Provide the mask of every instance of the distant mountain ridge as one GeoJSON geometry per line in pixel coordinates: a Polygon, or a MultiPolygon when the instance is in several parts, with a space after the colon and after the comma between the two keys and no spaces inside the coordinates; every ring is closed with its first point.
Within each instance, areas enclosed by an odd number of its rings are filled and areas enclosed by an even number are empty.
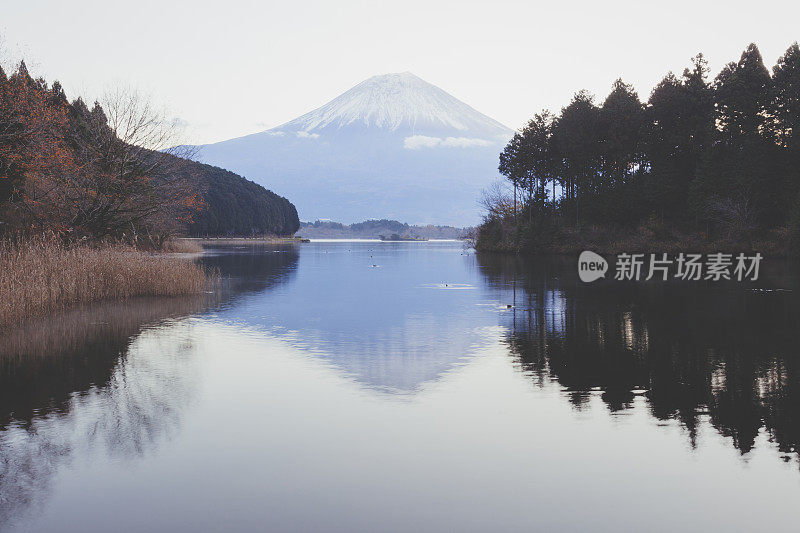
{"type": "Polygon", "coordinates": [[[464,238],[470,229],[443,226],[429,225],[424,226],[412,225],[393,220],[370,220],[349,225],[330,221],[318,221],[312,222],[301,222],[298,234],[305,238],[318,239],[375,239],[383,235],[390,235],[394,233],[407,237],[419,237],[431,239],[457,239],[464,238]]]}
{"type": "Polygon", "coordinates": [[[408,72],[370,77],[319,108],[275,128],[259,133],[199,147],[198,156],[201,161],[228,169],[245,176],[293,200],[302,219],[332,219],[348,223],[368,219],[400,219],[410,223],[467,226],[476,224],[481,216],[477,201],[481,190],[497,176],[498,153],[514,132],[500,123],[414,75],[408,72]]]}

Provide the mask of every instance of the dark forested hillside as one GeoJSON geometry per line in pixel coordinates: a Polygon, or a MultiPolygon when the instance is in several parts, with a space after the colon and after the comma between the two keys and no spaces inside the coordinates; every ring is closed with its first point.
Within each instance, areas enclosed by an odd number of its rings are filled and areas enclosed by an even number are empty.
{"type": "Polygon", "coordinates": [[[514,136],[500,156],[499,169],[514,192],[506,194],[501,186],[488,191],[482,201],[489,212],[479,232],[479,248],[538,251],[594,248],[662,249],[666,247],[759,249],[775,253],[800,252],[800,138],[797,127],[800,117],[800,47],[794,42],[770,71],[755,44],[748,45],[738,61],[727,64],[712,81],[704,56],[698,54],[680,76],[669,72],[643,102],[633,87],[617,79],[607,97],[598,103],[587,91],[579,91],[559,113],[541,112],[514,136]]]}
{"type": "Polygon", "coordinates": [[[189,175],[201,192],[202,204],[201,209],[193,215],[192,221],[188,226],[188,233],[193,236],[249,235],[260,234],[288,235],[296,232],[300,224],[295,206],[286,199],[232,172],[206,164],[192,162],[187,164],[189,175]]]}
{"type": "Polygon", "coordinates": [[[142,246],[160,246],[174,234],[215,235],[292,234],[300,227],[296,210],[289,201],[231,172],[188,160],[186,151],[176,143],[176,126],[134,91],[119,89],[89,108],[80,97],[70,102],[58,81],[50,85],[42,78],[32,78],[23,61],[9,76],[0,66],[0,235],[11,235],[51,233],[69,241],[123,241],[142,246]]]}

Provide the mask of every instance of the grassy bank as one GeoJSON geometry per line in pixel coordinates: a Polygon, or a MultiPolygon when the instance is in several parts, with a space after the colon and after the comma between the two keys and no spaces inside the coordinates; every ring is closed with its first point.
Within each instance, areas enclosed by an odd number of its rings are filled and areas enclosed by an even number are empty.
{"type": "Polygon", "coordinates": [[[116,245],[65,245],[56,239],[36,238],[29,240],[6,240],[0,243],[0,326],[12,325],[30,317],[44,315],[82,303],[110,299],[125,299],[137,296],[170,296],[200,293],[206,286],[206,274],[201,266],[183,259],[147,253],[128,246],[116,245]]]}
{"type": "Polygon", "coordinates": [[[300,237],[261,236],[253,237],[206,237],[202,238],[196,237],[186,237],[177,239],[177,242],[185,243],[186,246],[194,245],[199,246],[210,244],[232,244],[236,245],[253,244],[282,244],[308,242],[310,240],[300,237]]]}

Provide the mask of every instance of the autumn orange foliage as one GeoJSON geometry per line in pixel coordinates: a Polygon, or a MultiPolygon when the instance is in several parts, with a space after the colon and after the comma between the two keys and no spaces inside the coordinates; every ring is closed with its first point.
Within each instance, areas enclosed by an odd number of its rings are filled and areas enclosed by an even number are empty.
{"type": "Polygon", "coordinates": [[[97,102],[90,110],[80,98],[70,104],[57,81],[51,87],[42,79],[33,79],[22,61],[16,72],[9,77],[0,71],[0,233],[53,231],[68,240],[113,238],[133,243],[145,235],[149,241],[163,241],[167,235],[191,221],[192,213],[203,206],[199,194],[184,177],[181,167],[186,161],[162,151],[162,146],[170,141],[168,125],[145,103],[128,93],[120,93],[117,100],[110,102],[110,115],[97,102]]]}

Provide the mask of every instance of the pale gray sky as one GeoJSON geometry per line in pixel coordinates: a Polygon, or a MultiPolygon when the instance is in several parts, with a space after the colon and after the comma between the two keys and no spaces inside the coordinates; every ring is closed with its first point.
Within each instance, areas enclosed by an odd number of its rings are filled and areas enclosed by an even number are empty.
{"type": "Polygon", "coordinates": [[[137,86],[189,124],[189,142],[213,142],[277,126],[320,105],[371,75],[409,70],[512,128],[519,128],[533,113],[545,107],[556,110],[566,104],[575,91],[585,87],[602,99],[617,76],[634,85],[643,99],[669,69],[679,74],[696,52],[706,53],[714,75],[727,61],[736,60],[749,41],[757,43],[769,67],[800,34],[800,1],[606,1],[456,1],[418,0],[388,2],[349,0],[324,1],[116,0],[0,0],[0,30],[10,57],[25,56],[35,74],[62,81],[71,98],[80,94],[92,100],[112,84],[137,86]]]}

